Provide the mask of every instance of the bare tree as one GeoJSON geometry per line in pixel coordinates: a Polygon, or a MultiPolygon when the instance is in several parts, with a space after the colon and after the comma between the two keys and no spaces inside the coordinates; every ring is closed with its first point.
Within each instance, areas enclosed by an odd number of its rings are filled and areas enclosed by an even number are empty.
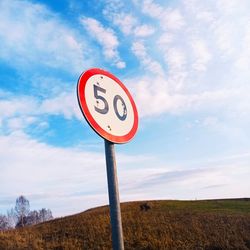
{"type": "Polygon", "coordinates": [[[38,211],[34,210],[35,211],[30,211],[27,217],[26,218],[26,225],[34,225],[39,223],[40,222],[39,213],[38,211]]]}
{"type": "Polygon", "coordinates": [[[18,225],[21,227],[25,226],[24,225],[24,219],[28,214],[30,210],[30,207],[28,199],[27,200],[24,196],[20,196],[16,199],[16,203],[15,210],[18,220],[18,225]]]}
{"type": "Polygon", "coordinates": [[[11,209],[7,211],[7,215],[8,221],[10,228],[14,228],[16,225],[18,221],[17,215],[14,209],[12,207],[11,209]]]}
{"type": "Polygon", "coordinates": [[[50,209],[48,209],[42,208],[42,209],[38,211],[36,210],[30,211],[30,205],[28,199],[27,199],[22,195],[16,199],[16,203],[15,208],[11,208],[11,209],[7,211],[7,216],[3,215],[0,214],[0,230],[5,230],[6,228],[10,229],[16,227],[16,228],[23,227],[27,225],[33,225],[53,219],[52,213],[50,209]]]}
{"type": "Polygon", "coordinates": [[[8,219],[5,215],[1,215],[0,213],[0,231],[6,230],[10,228],[8,221],[8,219]]]}
{"type": "Polygon", "coordinates": [[[43,209],[39,210],[39,221],[42,222],[43,222],[53,219],[52,213],[50,209],[41,208],[43,209]]]}

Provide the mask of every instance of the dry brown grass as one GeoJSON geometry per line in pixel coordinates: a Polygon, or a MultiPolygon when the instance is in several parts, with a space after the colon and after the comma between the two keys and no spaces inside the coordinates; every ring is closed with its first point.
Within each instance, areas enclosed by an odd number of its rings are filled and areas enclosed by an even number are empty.
{"type": "MultiPolygon", "coordinates": [[[[250,200],[228,200],[206,201],[150,201],[146,202],[152,207],[147,211],[140,211],[140,205],[144,202],[132,202],[122,204],[122,217],[125,245],[125,249],[134,249],[138,250],[143,249],[204,249],[208,250],[231,249],[250,249],[250,200]]],[[[111,249],[111,234],[109,219],[109,212],[108,207],[99,207],[101,208],[92,209],[80,214],[59,219],[29,227],[0,233],[0,249],[9,250],[9,249],[16,250],[38,250],[42,249],[47,250],[107,249],[111,249]]]]}

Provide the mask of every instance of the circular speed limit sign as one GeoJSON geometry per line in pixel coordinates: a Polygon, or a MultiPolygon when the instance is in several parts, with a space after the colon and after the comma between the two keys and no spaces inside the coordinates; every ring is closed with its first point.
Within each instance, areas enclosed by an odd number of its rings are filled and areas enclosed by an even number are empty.
{"type": "Polygon", "coordinates": [[[115,143],[125,143],[131,140],[137,131],[138,125],[138,115],[135,103],[130,93],[120,80],[110,73],[101,69],[94,68],[88,70],[81,75],[78,81],[78,85],[77,90],[78,100],[82,113],[89,124],[100,136],[109,141],[115,143]]]}

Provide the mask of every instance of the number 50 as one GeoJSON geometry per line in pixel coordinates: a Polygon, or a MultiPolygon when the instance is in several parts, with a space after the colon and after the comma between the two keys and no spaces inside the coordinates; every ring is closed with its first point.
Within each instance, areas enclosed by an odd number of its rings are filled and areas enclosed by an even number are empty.
{"type": "MultiPolygon", "coordinates": [[[[115,95],[114,99],[113,100],[113,105],[116,116],[122,121],[123,121],[126,119],[127,115],[127,109],[125,103],[123,99],[120,95],[115,95]],[[121,103],[123,108],[123,112],[122,116],[118,111],[118,109],[117,105],[119,99],[121,103]]],[[[99,87],[101,86],[93,85],[94,89],[94,96],[97,100],[97,105],[99,102],[99,100],[103,102],[104,106],[105,107],[101,108],[94,106],[96,111],[101,114],[107,114],[109,111],[109,105],[106,99],[97,92],[100,92],[104,94],[106,93],[106,89],[99,87]]]]}

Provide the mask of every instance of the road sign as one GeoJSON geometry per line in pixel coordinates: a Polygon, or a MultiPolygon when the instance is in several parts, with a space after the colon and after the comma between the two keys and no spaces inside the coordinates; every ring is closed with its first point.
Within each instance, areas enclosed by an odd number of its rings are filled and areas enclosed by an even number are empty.
{"type": "Polygon", "coordinates": [[[138,115],[135,103],[131,95],[127,89],[119,79],[110,73],[101,69],[95,68],[88,70],[81,75],[78,81],[78,85],[77,90],[78,100],[82,113],[89,124],[94,130],[97,133],[102,137],[107,140],[114,143],[125,143],[131,140],[134,136],[138,127],[138,115]]]}
{"type": "Polygon", "coordinates": [[[125,143],[131,140],[134,136],[138,127],[138,115],[134,100],[127,89],[120,80],[110,73],[101,69],[94,68],[88,70],[81,75],[78,81],[77,92],[78,100],[82,113],[89,124],[100,136],[104,138],[108,185],[110,209],[110,214],[112,230],[112,244],[114,250],[124,250],[121,215],[120,206],[118,185],[116,164],[115,157],[114,143],[125,143]]]}

